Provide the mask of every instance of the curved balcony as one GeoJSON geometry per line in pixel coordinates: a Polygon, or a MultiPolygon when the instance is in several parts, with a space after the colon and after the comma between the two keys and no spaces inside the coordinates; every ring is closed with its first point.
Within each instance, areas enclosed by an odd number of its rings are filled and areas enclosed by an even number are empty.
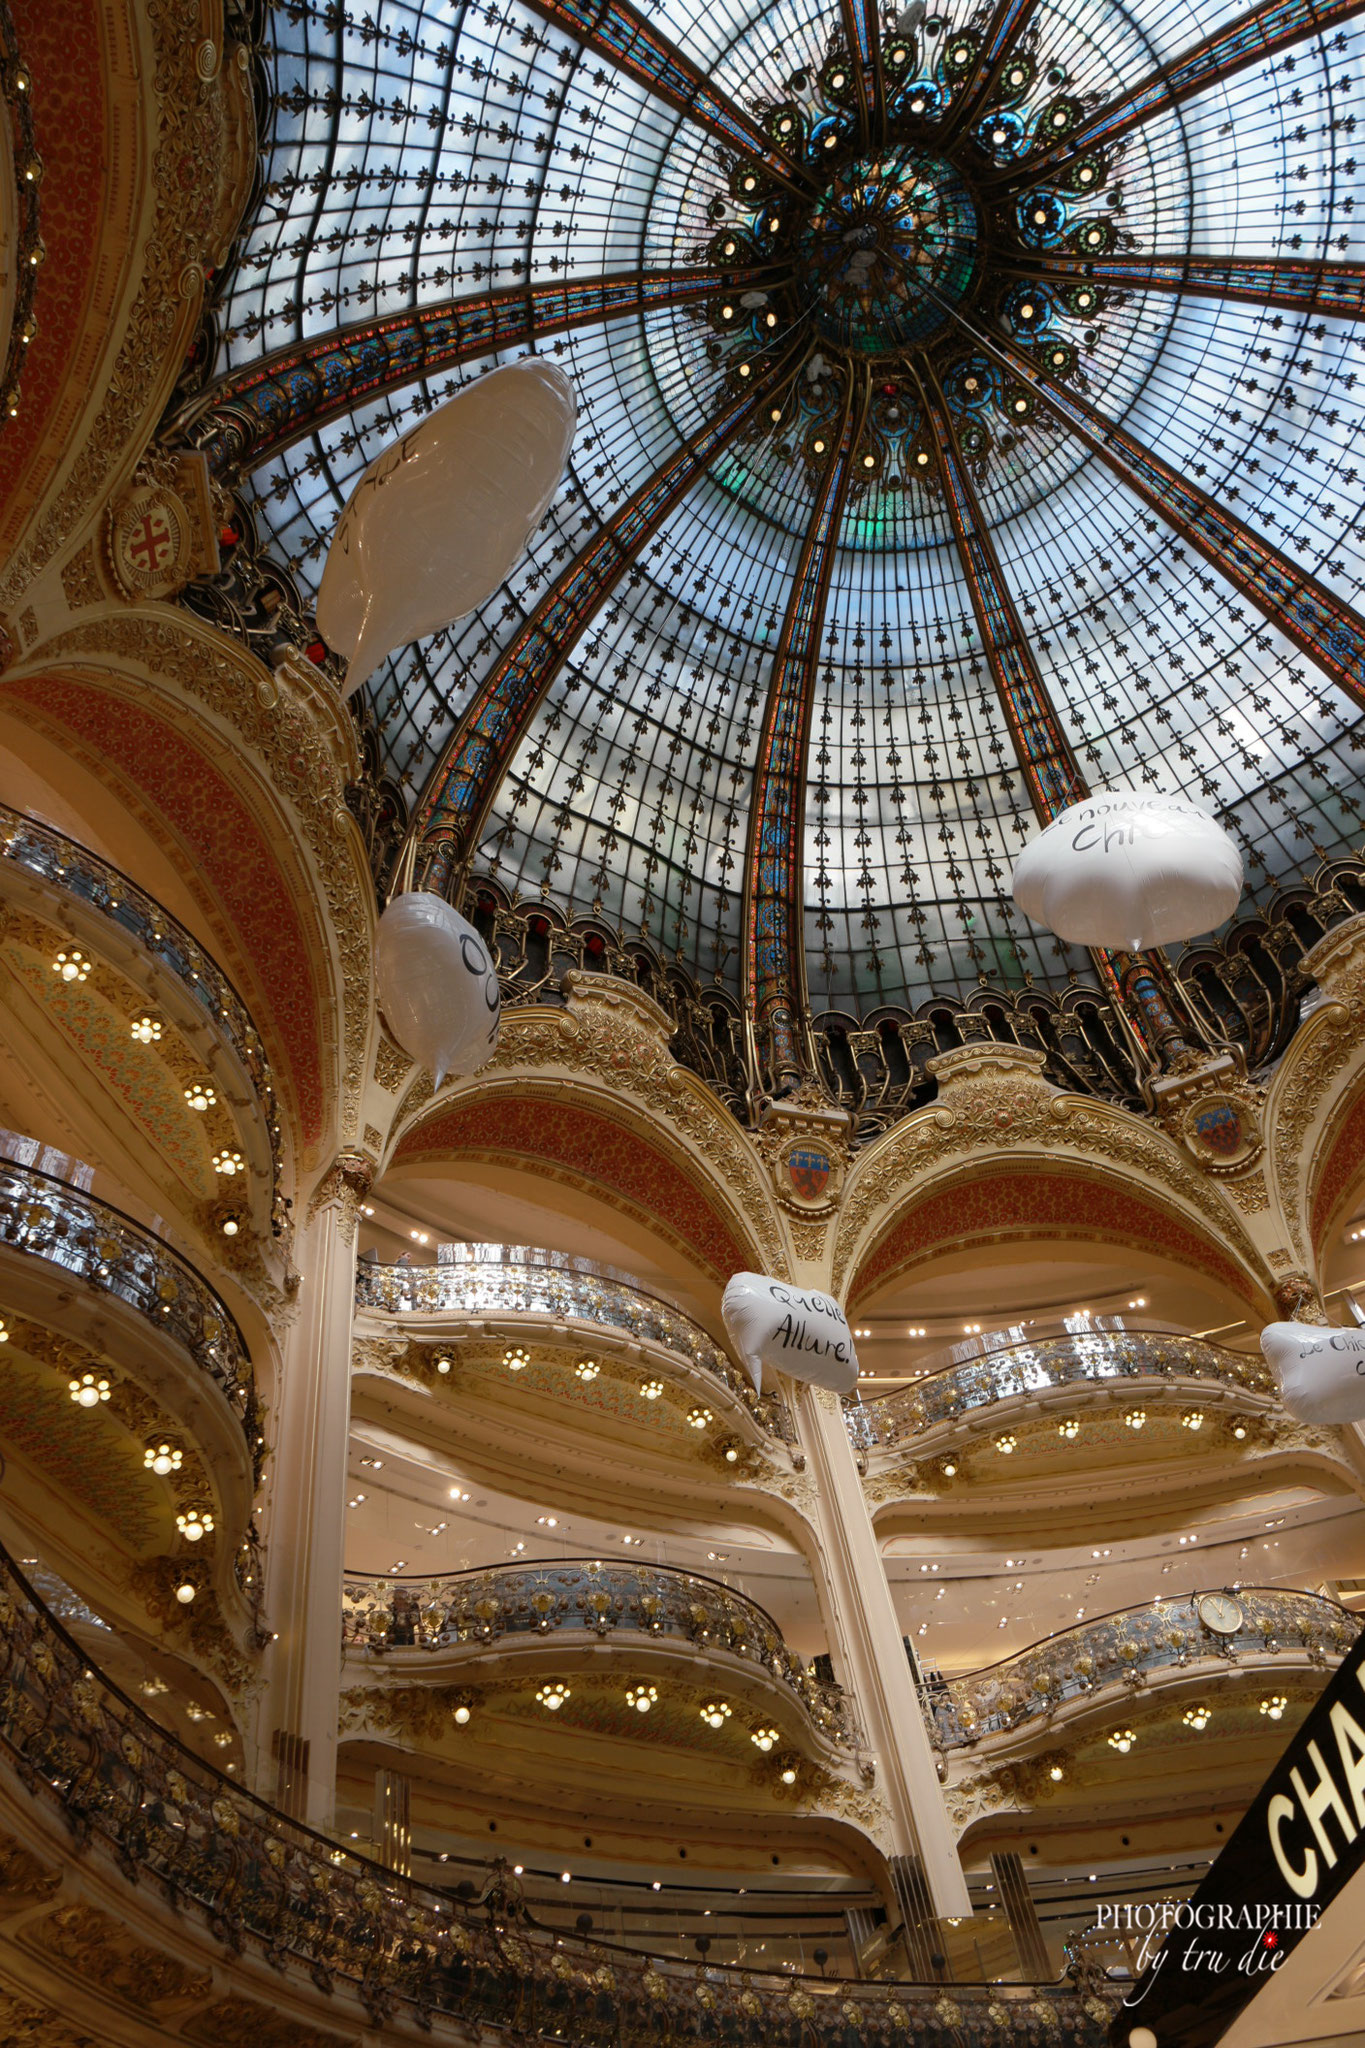
{"type": "MultiPolygon", "coordinates": [[[[1044,1985],[854,1983],[681,1963],[596,1941],[567,1949],[563,1936],[532,1922],[507,1866],[493,1866],[479,1904],[414,1883],[302,1827],[178,1745],[98,1672],[0,1552],[0,1792],[6,1819],[51,1863],[73,1836],[90,1846],[85,1868],[116,1911],[121,1887],[145,1875],[178,1904],[181,1942],[204,1942],[204,1999],[222,2000],[214,1961],[225,1937],[248,1971],[263,1950],[293,1999],[317,1997],[320,2025],[335,2031],[334,1984],[361,1998],[376,2028],[451,2022],[465,2029],[515,2029],[522,2039],[570,2039],[592,2048],[654,2048],[662,2037],[678,2043],[762,2041],[766,2048],[848,2048],[849,2043],[912,2039],[931,2048],[1022,2048],[1044,2035],[1083,2048],[1103,2048],[1111,2014],[1103,2000],[1044,1985]]],[[[194,2015],[181,2011],[176,2023],[194,2033],[194,2015]]]]}
{"type": "Polygon", "coordinates": [[[1259,1358],[1245,1357],[1181,1333],[1095,1330],[1015,1344],[944,1368],[922,1379],[913,1387],[865,1404],[851,1423],[862,1445],[892,1448],[971,1416],[974,1411],[1013,1400],[1029,1400],[1067,1387],[1127,1386],[1134,1381],[1199,1382],[1235,1396],[1273,1397],[1273,1375],[1259,1358]]]}
{"type": "Polygon", "coordinates": [[[0,860],[9,866],[11,890],[21,882],[26,893],[80,937],[134,969],[134,979],[146,983],[148,966],[178,999],[181,1021],[191,1033],[205,1024],[231,1063],[233,1088],[224,1094],[243,1094],[253,1102],[259,1115],[241,1120],[243,1143],[258,1150],[275,1223],[284,1220],[280,1205],[281,1135],[271,1070],[258,1032],[239,993],[191,933],[118,869],[41,822],[0,803],[0,860]]]}
{"type": "Polygon", "coordinates": [[[1365,1625],[1363,1618],[1321,1596],[1275,1588],[1241,1588],[1235,1594],[1244,1618],[1236,1632],[1223,1636],[1210,1631],[1197,1615],[1198,1595],[1115,1612],[1069,1628],[999,1664],[960,1677],[932,1682],[926,1689],[925,1710],[937,1747],[955,1749],[1016,1730],[1119,1682],[1129,1686],[1151,1676],[1217,1662],[1225,1668],[1247,1658],[1267,1659],[1286,1651],[1299,1651],[1310,1665],[1323,1668],[1342,1657],[1365,1625]]]}
{"type": "Polygon", "coordinates": [[[12,1160],[0,1159],[0,1247],[44,1265],[54,1274],[68,1275],[95,1292],[133,1311],[162,1344],[169,1340],[217,1387],[243,1430],[257,1477],[260,1459],[258,1403],[247,1345],[230,1310],[200,1274],[163,1241],[121,1211],[60,1179],[12,1160]]]}
{"type": "Polygon", "coordinates": [[[538,1318],[549,1323],[578,1323],[590,1330],[650,1344],[726,1388],[769,1435],[790,1444],[795,1434],[785,1402],[776,1394],[757,1395],[750,1380],[703,1328],[678,1308],[611,1269],[547,1250],[489,1244],[448,1247],[456,1256],[431,1267],[381,1266],[364,1260],[357,1266],[356,1306],[389,1314],[478,1318],[538,1318]]]}
{"type": "Polygon", "coordinates": [[[672,1640],[760,1665],[794,1695],[815,1728],[830,1741],[855,1750],[863,1744],[852,1706],[842,1689],[815,1678],[789,1650],[775,1621],[759,1604],[717,1581],[670,1567],[606,1563],[596,1560],[554,1560],[419,1580],[347,1576],[343,1612],[343,1645],[379,1654],[405,1649],[436,1651],[467,1646],[481,1649],[509,1636],[581,1635],[600,1641],[623,1635],[657,1643],[672,1640]]]}

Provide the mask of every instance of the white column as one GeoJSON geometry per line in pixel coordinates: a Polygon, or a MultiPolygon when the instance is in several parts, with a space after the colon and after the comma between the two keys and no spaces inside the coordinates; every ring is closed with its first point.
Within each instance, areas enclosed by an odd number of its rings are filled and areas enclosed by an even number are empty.
{"type": "Polygon", "coordinates": [[[829,1617],[843,1678],[854,1697],[878,1763],[878,1779],[892,1816],[895,1856],[917,1856],[936,1916],[969,1916],[972,1908],[938,1779],[935,1758],[904,1647],[902,1635],[840,1403],[833,1393],[802,1386],[797,1404],[801,1435],[817,1485],[819,1522],[832,1612],[829,1617]]]}
{"type": "Polygon", "coordinates": [[[359,1154],[341,1154],[315,1194],[294,1252],[300,1272],[299,1312],[285,1346],[280,1388],[270,1420],[272,1470],[266,1548],[266,1623],[276,1636],[269,1652],[259,1740],[263,1793],[296,1817],[325,1830],[333,1821],[335,1793],[357,1210],[370,1181],[370,1163],[359,1154]]]}

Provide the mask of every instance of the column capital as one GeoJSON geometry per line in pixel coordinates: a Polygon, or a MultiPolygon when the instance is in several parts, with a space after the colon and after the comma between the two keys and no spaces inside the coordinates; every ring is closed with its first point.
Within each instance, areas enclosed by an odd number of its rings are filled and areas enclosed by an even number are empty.
{"type": "Polygon", "coordinates": [[[376,1163],[366,1154],[354,1149],[344,1149],[338,1154],[317,1185],[308,1205],[307,1219],[310,1224],[324,1208],[331,1206],[340,1210],[339,1227],[348,1243],[353,1236],[361,1207],[369,1193],[376,1171],[376,1163]]]}

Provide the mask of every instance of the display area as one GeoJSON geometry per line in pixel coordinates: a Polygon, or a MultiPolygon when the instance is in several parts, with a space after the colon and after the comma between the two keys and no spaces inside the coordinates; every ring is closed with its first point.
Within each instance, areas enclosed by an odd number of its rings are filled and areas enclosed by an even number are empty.
{"type": "Polygon", "coordinates": [[[1363,2038],[1365,1494],[1365,641],[1357,384],[1365,291],[1355,219],[1365,0],[959,2],[385,1],[368,12],[299,0],[0,0],[0,1995],[0,2039],[39,2048],[342,2048],[365,2041],[762,2048],[1271,2048],[1363,2038]],[[1251,1914],[1231,1975],[1188,1944],[1204,1900],[1251,1914]]]}

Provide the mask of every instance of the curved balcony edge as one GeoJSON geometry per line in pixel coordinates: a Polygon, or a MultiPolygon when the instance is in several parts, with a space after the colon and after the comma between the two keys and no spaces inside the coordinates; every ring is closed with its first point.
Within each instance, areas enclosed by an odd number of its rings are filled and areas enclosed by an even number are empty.
{"type": "Polygon", "coordinates": [[[0,1159],[0,1248],[37,1260],[137,1314],[160,1341],[173,1343],[218,1390],[242,1429],[254,1476],[258,1479],[264,1451],[259,1404],[249,1352],[233,1313],[197,1269],[155,1234],[112,1205],[32,1167],[0,1159]]]}
{"type": "Polygon", "coordinates": [[[1252,1651],[1270,1657],[1291,1646],[1301,1649],[1309,1663],[1323,1667],[1344,1654],[1365,1626],[1365,1619],[1323,1596],[1272,1587],[1241,1587],[1124,1609],[1077,1624],[995,1665],[952,1678],[930,1677],[922,1681],[922,1704],[934,1745],[944,1751],[969,1747],[989,1737],[1011,1733],[1030,1721],[1051,1717],[1070,1703],[1100,1693],[1107,1685],[1219,1660],[1227,1668],[1252,1651]],[[1217,1629],[1200,1615],[1202,1601],[1235,1602],[1240,1620],[1225,1606],[1217,1629]]]}
{"type": "Polygon", "coordinates": [[[1275,1398],[1275,1379],[1263,1362],[1179,1333],[1095,1331],[1023,1343],[942,1368],[911,1386],[846,1411],[851,1437],[860,1449],[889,1453],[969,1422],[974,1413],[1012,1402],[1037,1400],[1070,1387],[1126,1389],[1145,1381],[1210,1384],[1258,1404],[1275,1398]]]}
{"type": "Polygon", "coordinates": [[[269,1162],[269,1207],[272,1224],[282,1229],[286,1220],[280,1197],[283,1164],[278,1102],[264,1044],[243,998],[213,957],[187,929],[123,871],[41,821],[0,802],[0,861],[21,874],[39,896],[54,895],[93,931],[112,936],[118,949],[131,949],[147,957],[178,984],[187,1005],[186,1014],[204,1020],[236,1066],[242,1083],[257,1108],[269,1162]]]}
{"type": "Polygon", "coordinates": [[[681,1309],[616,1276],[527,1262],[478,1265],[382,1266],[363,1261],[357,1265],[356,1309],[398,1317],[463,1318],[472,1321],[535,1318],[537,1322],[578,1322],[616,1340],[648,1342],[722,1385],[766,1435],[789,1446],[795,1441],[794,1425],[785,1401],[776,1393],[757,1394],[748,1376],[710,1335],[681,1309]]]}
{"type": "Polygon", "coordinates": [[[776,1622],[758,1602],[719,1581],[674,1567],[619,1564],[596,1559],[553,1559],[449,1575],[407,1579],[347,1574],[343,1596],[343,1648],[385,1655],[406,1649],[428,1654],[451,1649],[485,1649],[509,1636],[539,1639],[574,1633],[598,1642],[623,1634],[651,1643],[680,1642],[757,1663],[793,1696],[814,1730],[828,1743],[860,1756],[867,1746],[851,1700],[842,1688],[815,1677],[788,1648],[776,1622]]]}
{"type": "Polygon", "coordinates": [[[214,1965],[202,1997],[220,1999],[222,1942],[228,1941],[238,1978],[248,1989],[272,1979],[294,2000],[324,1997],[331,2028],[361,2007],[374,2026],[415,2024],[453,2042],[471,2028],[570,2040],[584,2048],[654,2048],[662,2034],[680,2044],[758,2038],[769,2048],[844,2048],[850,2037],[877,2043],[909,2038],[942,2048],[969,2038],[975,2048],[1020,2048],[1061,2028],[1074,2048],[1103,2048],[1117,1991],[1100,1998],[1050,1984],[884,1984],[792,1976],[676,1960],[597,1941],[567,1955],[561,1935],[530,1921],[511,1872],[495,1864],[477,1904],[421,1885],[301,1826],[186,1750],[104,1678],[0,1551],[0,1792],[9,1822],[37,1839],[39,1868],[65,1861],[57,1816],[85,1847],[81,1863],[128,1912],[174,1914],[177,1946],[201,1931],[214,1965]]]}

